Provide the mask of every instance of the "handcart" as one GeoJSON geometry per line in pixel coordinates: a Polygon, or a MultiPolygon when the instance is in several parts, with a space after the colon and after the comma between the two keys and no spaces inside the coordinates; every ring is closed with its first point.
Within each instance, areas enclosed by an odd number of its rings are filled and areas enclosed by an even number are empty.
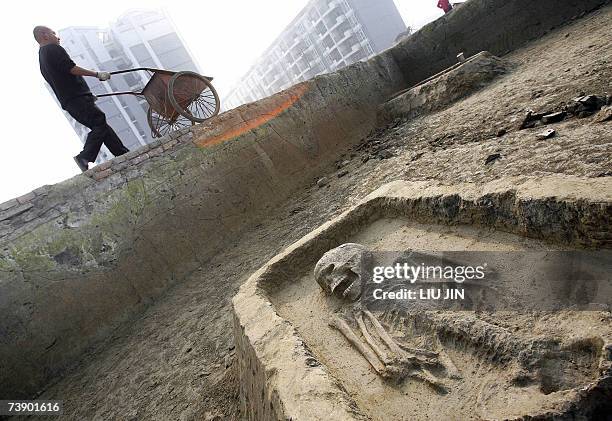
{"type": "Polygon", "coordinates": [[[218,114],[220,107],[219,97],[211,82],[213,78],[204,76],[191,71],[184,71],[176,72],[152,68],[137,68],[110,72],[111,75],[140,71],[146,71],[151,75],[150,79],[140,92],[127,91],[96,95],[102,97],[120,95],[132,95],[144,97],[149,106],[147,113],[147,118],[153,137],[161,137],[169,133],[204,121],[218,114]]]}

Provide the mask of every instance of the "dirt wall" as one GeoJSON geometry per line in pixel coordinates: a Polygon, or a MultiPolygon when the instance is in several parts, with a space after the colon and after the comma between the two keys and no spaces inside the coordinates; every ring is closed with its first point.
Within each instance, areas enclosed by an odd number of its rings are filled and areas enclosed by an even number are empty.
{"type": "Polygon", "coordinates": [[[448,14],[424,27],[416,33],[391,49],[393,56],[400,66],[407,82],[412,85],[456,63],[456,55],[462,51],[468,57],[483,51],[488,51],[495,55],[500,56],[515,50],[529,41],[538,38],[574,18],[580,17],[585,13],[610,2],[610,0],[541,0],[537,1],[527,0],[469,0],[448,14]]]}
{"type": "Polygon", "coordinates": [[[293,87],[270,98],[229,111],[194,129],[145,152],[135,151],[123,159],[28,196],[28,203],[8,207],[0,216],[4,229],[0,249],[0,398],[31,398],[47,383],[78,358],[84,350],[104,338],[119,324],[127,320],[237,237],[239,232],[297,188],[313,181],[321,171],[320,167],[333,162],[349,142],[363,138],[375,123],[375,107],[404,84],[396,65],[387,55],[293,87]]]}

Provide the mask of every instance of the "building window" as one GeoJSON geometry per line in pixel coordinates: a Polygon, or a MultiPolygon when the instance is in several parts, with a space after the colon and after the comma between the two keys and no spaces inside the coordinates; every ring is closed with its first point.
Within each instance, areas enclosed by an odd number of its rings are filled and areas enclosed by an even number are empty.
{"type": "Polygon", "coordinates": [[[138,44],[130,48],[131,51],[134,56],[139,63],[143,63],[145,60],[149,60],[152,58],[151,57],[148,51],[144,45],[145,44],[138,44]]]}
{"type": "Polygon", "coordinates": [[[176,33],[171,33],[154,39],[148,42],[155,53],[160,54],[182,47],[182,44],[176,33]]]}

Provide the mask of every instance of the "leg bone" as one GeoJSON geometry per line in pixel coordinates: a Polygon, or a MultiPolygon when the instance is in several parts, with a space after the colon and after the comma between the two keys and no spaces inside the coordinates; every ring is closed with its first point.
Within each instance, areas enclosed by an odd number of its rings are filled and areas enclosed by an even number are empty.
{"type": "Polygon", "coordinates": [[[445,384],[437,380],[431,373],[426,370],[420,370],[418,371],[414,371],[408,374],[408,377],[414,378],[419,380],[430,385],[435,389],[444,393],[449,392],[445,384]]]}
{"type": "Polygon", "coordinates": [[[397,355],[402,355],[403,353],[402,349],[398,345],[388,333],[376,318],[370,311],[365,310],[364,312],[369,319],[372,323],[377,333],[393,353],[397,355]]]}
{"type": "Polygon", "coordinates": [[[428,359],[422,359],[416,356],[419,354],[429,358],[436,358],[438,354],[434,352],[420,349],[400,346],[389,334],[372,313],[366,310],[364,312],[372,323],[377,333],[393,353],[400,357],[410,359],[425,364],[434,365],[438,363],[434,360],[428,359]],[[406,355],[407,352],[414,355],[406,355]]]}
{"type": "Polygon", "coordinates": [[[367,329],[363,320],[363,315],[360,311],[355,313],[355,318],[367,344],[371,347],[378,356],[381,361],[385,364],[388,360],[387,356],[378,346],[369,333],[367,329]]]}
{"type": "Polygon", "coordinates": [[[335,328],[342,333],[345,337],[366,359],[379,375],[382,375],[385,369],[382,363],[373,352],[362,343],[345,321],[335,315],[330,324],[330,326],[335,328]]]}

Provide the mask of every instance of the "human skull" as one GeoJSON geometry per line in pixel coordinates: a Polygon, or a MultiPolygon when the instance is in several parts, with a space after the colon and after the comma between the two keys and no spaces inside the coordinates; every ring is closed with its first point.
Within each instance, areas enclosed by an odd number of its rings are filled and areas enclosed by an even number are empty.
{"type": "Polygon", "coordinates": [[[326,294],[331,295],[333,294],[340,298],[356,301],[361,295],[362,272],[365,258],[369,252],[365,247],[359,244],[351,243],[347,243],[326,252],[317,263],[314,270],[315,279],[326,294]]]}

